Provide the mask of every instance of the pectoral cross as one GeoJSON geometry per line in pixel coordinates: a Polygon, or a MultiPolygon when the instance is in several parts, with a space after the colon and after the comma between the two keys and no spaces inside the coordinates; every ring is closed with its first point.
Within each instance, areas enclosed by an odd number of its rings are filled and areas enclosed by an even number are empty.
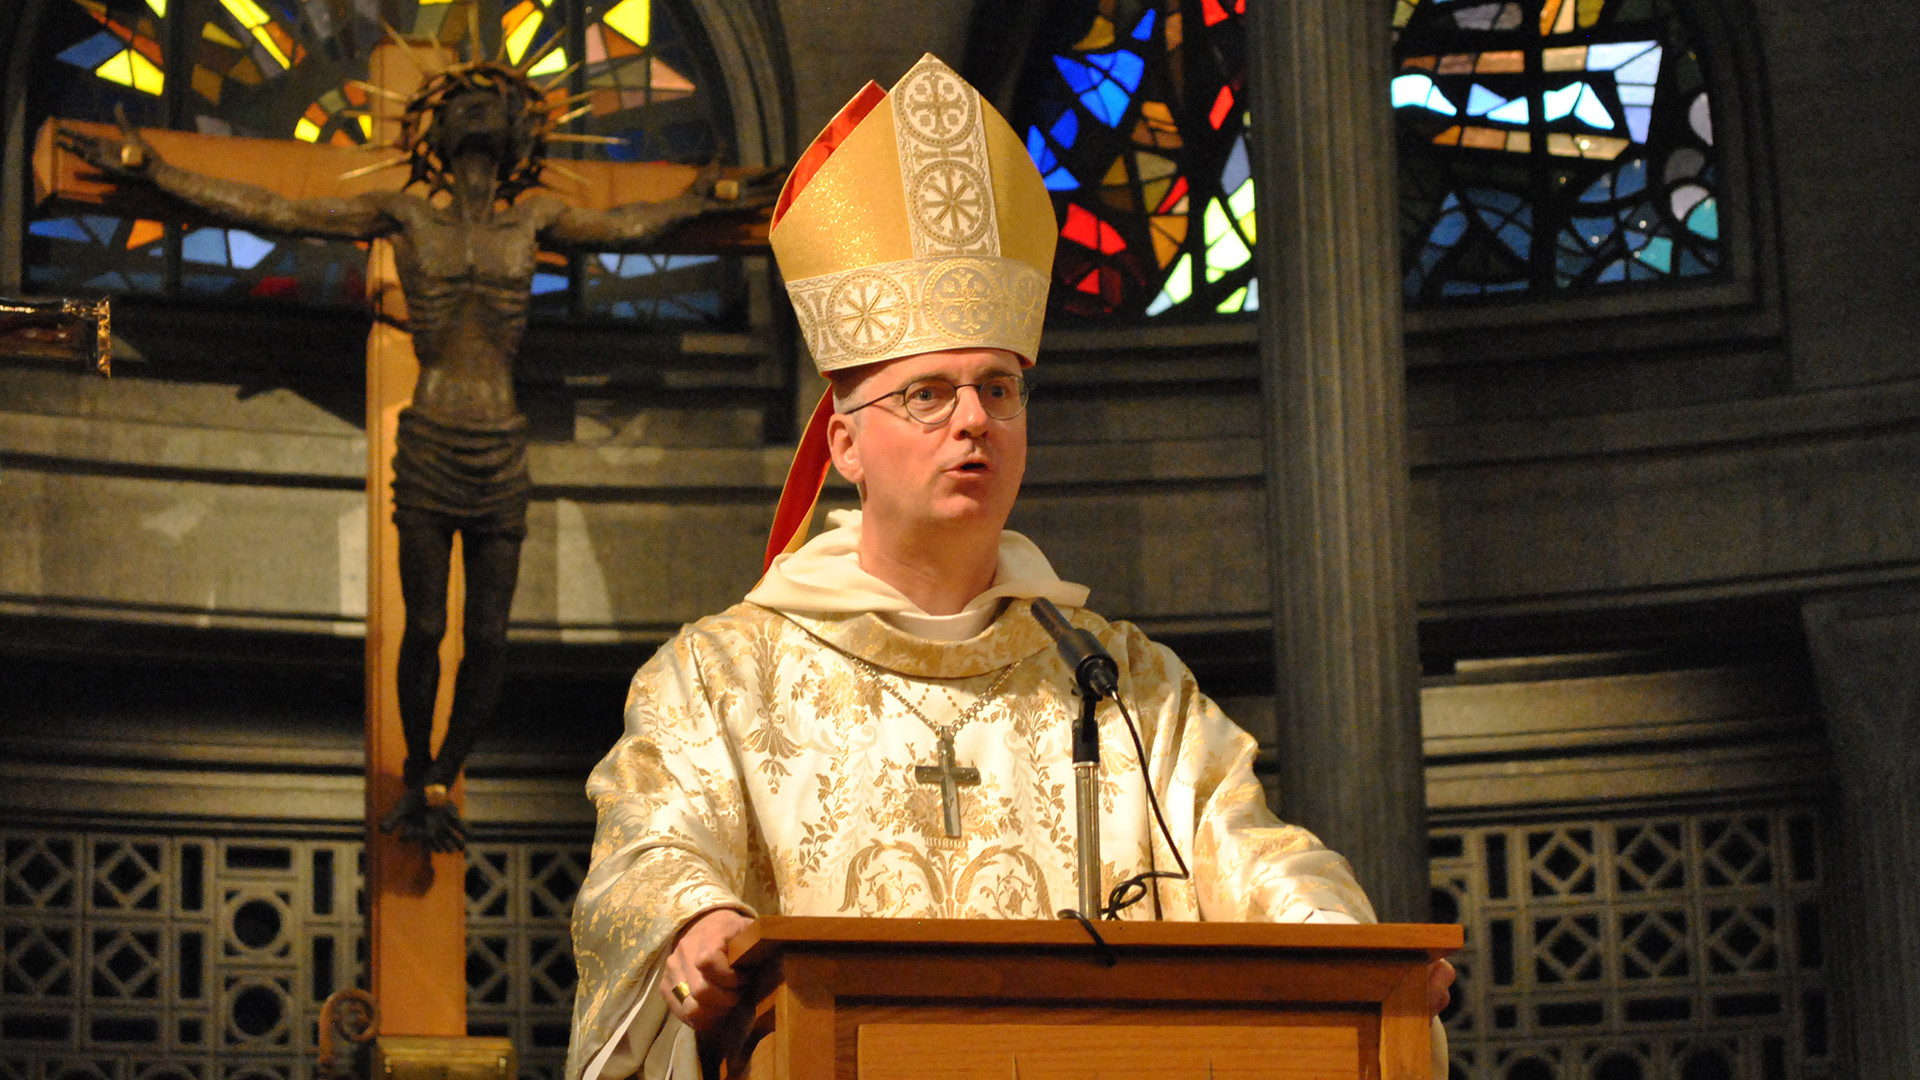
{"type": "Polygon", "coordinates": [[[963,786],[977,786],[981,782],[978,768],[956,766],[953,737],[951,733],[940,733],[938,741],[940,764],[916,766],[914,770],[915,782],[922,784],[940,784],[945,835],[951,839],[962,836],[959,803],[959,788],[963,786]]]}

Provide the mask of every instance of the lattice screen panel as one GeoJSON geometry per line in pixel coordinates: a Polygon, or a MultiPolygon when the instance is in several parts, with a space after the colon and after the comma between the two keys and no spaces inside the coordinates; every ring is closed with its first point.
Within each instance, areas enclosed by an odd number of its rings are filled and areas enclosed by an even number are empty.
{"type": "Polygon", "coordinates": [[[1468,950],[1454,959],[1461,975],[1447,1019],[1455,1078],[1494,1080],[1813,1080],[1831,1076],[1822,961],[1817,820],[1810,809],[1587,820],[1438,830],[1432,836],[1435,917],[1465,924],[1468,950]]]}
{"type": "Polygon", "coordinates": [[[358,843],[107,833],[8,830],[0,839],[0,1080],[290,1080],[310,1074],[319,1006],[329,994],[359,977],[358,843]]]}
{"type": "MultiPolygon", "coordinates": [[[[319,1006],[335,988],[364,984],[360,853],[357,841],[4,829],[0,841],[0,1080],[307,1080],[313,1075],[319,1006]]],[[[557,1080],[563,1069],[574,986],[569,924],[572,900],[587,867],[586,843],[474,844],[467,872],[469,1017],[471,1034],[511,1036],[527,1080],[557,1080]]]]}
{"type": "MultiPolygon", "coordinates": [[[[1439,829],[1433,834],[1436,915],[1465,923],[1468,943],[1449,1021],[1457,1077],[1491,1080],[1819,1080],[1831,1077],[1820,947],[1818,835],[1810,810],[1769,810],[1439,829]]],[[[318,1004],[334,989],[361,980],[358,842],[37,830],[0,830],[0,1080],[305,1080],[312,1075],[318,1004]]],[[[470,1031],[513,1038],[525,1078],[559,1080],[575,981],[567,920],[587,859],[585,843],[542,841],[474,844],[468,870],[470,1031]]]]}

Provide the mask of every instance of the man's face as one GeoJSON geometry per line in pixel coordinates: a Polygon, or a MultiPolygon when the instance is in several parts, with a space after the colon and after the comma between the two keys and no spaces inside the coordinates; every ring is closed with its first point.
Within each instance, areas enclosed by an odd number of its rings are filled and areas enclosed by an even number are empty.
{"type": "MultiPolygon", "coordinates": [[[[924,528],[975,527],[997,531],[1004,525],[1018,493],[1026,462],[1026,413],[1001,421],[988,416],[976,388],[960,388],[952,413],[943,424],[926,424],[911,418],[896,395],[853,414],[835,413],[828,427],[835,468],[863,489],[863,520],[893,536],[924,528]]],[[[995,349],[958,349],[917,355],[877,364],[844,393],[839,407],[845,409],[903,389],[919,378],[940,377],[958,385],[979,383],[993,375],[1019,375],[1022,365],[1013,353],[995,349]]]]}
{"type": "Polygon", "coordinates": [[[435,119],[439,152],[443,161],[449,161],[463,153],[475,152],[499,160],[507,156],[511,124],[506,99],[499,94],[485,91],[468,91],[452,96],[443,102],[435,119]]]}

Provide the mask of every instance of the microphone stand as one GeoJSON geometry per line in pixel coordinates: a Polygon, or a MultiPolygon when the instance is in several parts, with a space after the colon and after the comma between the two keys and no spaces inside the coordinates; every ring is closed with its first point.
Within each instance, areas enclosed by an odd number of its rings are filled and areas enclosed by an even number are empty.
{"type": "Polygon", "coordinates": [[[1081,713],[1073,735],[1076,815],[1079,911],[1090,920],[1100,918],[1101,909],[1099,893],[1102,867],[1099,846],[1099,807],[1097,793],[1097,773],[1099,765],[1099,737],[1095,713],[1099,700],[1118,695],[1117,664],[1090,631],[1073,626],[1049,600],[1035,597],[1030,606],[1032,614],[1053,639],[1062,658],[1073,671],[1082,701],[1081,713]]]}
{"type": "Polygon", "coordinates": [[[1095,717],[1099,696],[1083,688],[1081,713],[1073,735],[1079,910],[1090,919],[1099,919],[1101,908],[1099,889],[1101,874],[1097,773],[1099,765],[1099,744],[1097,723],[1095,717]]]}

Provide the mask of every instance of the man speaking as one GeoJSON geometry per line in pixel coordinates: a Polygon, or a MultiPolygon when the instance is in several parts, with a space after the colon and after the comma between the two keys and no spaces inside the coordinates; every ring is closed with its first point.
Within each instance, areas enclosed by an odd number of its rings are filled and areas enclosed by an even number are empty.
{"type": "MultiPolygon", "coordinates": [[[[871,83],[851,100],[796,164],[775,208],[771,241],[815,363],[831,383],[797,453],[763,578],[741,604],[682,629],[636,675],[626,707],[626,732],[587,782],[599,814],[591,869],[575,903],[574,930],[579,979],[568,1078],[697,1076],[695,1042],[737,1003],[738,978],[725,961],[725,943],[756,915],[1049,919],[1077,897],[1072,729],[1081,709],[1073,677],[1028,605],[1044,597],[1113,655],[1120,698],[1138,721],[1139,753],[1117,706],[1099,708],[1100,895],[1133,878],[1120,919],[1371,922],[1375,916],[1343,858],[1270,813],[1252,767],[1257,745],[1202,694],[1180,660],[1132,627],[1085,611],[1086,588],[1061,580],[1032,542],[1004,528],[1025,474],[1027,370],[1036,358],[1055,239],[1051,201],[1014,131],[957,73],[927,55],[888,92],[871,83]],[[860,511],[829,514],[830,531],[800,546],[828,461],[859,489],[860,511]]],[[[1430,980],[1430,1006],[1442,1007],[1453,972],[1442,962],[1430,980]]]]}

